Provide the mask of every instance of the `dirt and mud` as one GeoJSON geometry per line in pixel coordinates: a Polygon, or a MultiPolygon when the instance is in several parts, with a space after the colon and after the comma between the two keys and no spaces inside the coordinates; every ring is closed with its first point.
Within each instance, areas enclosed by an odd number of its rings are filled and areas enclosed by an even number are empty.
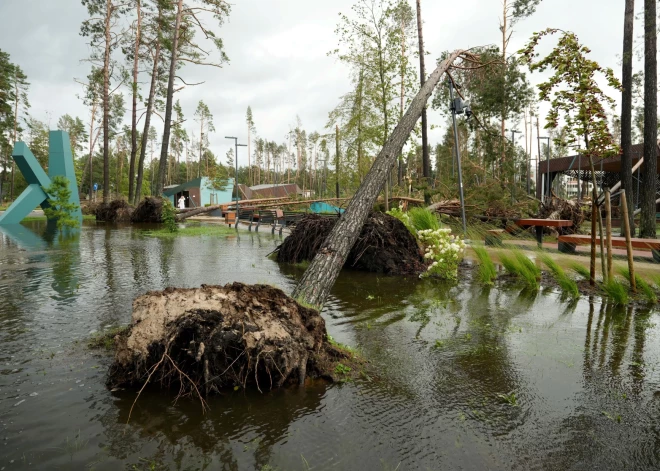
{"type": "MultiPolygon", "coordinates": [[[[359,270],[390,275],[417,275],[427,270],[421,250],[415,238],[401,221],[384,213],[372,212],[368,217],[356,242],[348,257],[344,267],[359,270]]],[[[330,233],[336,221],[335,219],[309,214],[299,221],[292,232],[277,249],[277,261],[283,263],[298,263],[312,260],[330,233]]]]}
{"type": "Polygon", "coordinates": [[[136,223],[162,223],[162,219],[163,199],[158,197],[151,197],[151,196],[143,199],[138,205],[132,215],[131,222],[136,223]]]}
{"type": "Polygon", "coordinates": [[[130,223],[132,214],[135,209],[129,205],[127,201],[120,199],[111,201],[110,203],[101,203],[96,206],[95,212],[96,220],[98,221],[114,223],[130,223]]]}
{"type": "Polygon", "coordinates": [[[202,397],[230,388],[253,388],[264,391],[295,383],[300,385],[307,378],[336,379],[337,372],[342,373],[346,369],[337,367],[340,362],[350,363],[353,355],[328,340],[324,319],[318,312],[300,305],[282,291],[271,286],[234,283],[223,286],[207,286],[191,289],[169,288],[163,291],[150,292],[136,299],[133,304],[132,322],[129,329],[115,338],[116,349],[114,361],[109,371],[107,382],[109,388],[141,388],[147,383],[156,384],[179,393],[202,397]]]}

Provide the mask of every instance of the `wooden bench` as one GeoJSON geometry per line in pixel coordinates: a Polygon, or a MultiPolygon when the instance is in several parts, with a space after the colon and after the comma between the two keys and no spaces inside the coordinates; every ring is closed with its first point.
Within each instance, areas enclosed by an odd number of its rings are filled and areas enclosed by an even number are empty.
{"type": "MultiPolygon", "coordinates": [[[[238,222],[243,221],[248,223],[248,228],[250,232],[254,221],[254,210],[252,209],[239,209],[238,214],[238,222]]],[[[238,225],[239,224],[236,224],[236,229],[238,225]]]]}
{"type": "Polygon", "coordinates": [[[519,219],[514,222],[522,228],[535,227],[538,246],[540,248],[542,247],[543,233],[543,227],[549,227],[560,228],[573,226],[573,222],[569,220],[551,219],[528,218],[526,219],[519,219]]]}
{"type": "Polygon", "coordinates": [[[283,223],[283,227],[292,227],[296,225],[298,221],[304,217],[307,213],[288,211],[283,211],[282,218],[283,223]]]}
{"type": "Polygon", "coordinates": [[[258,232],[259,228],[262,224],[267,224],[271,225],[271,233],[274,234],[275,229],[278,223],[281,219],[280,215],[282,210],[259,210],[258,215],[257,223],[255,229],[256,232],[258,232]]]}
{"type": "MultiPolygon", "coordinates": [[[[565,253],[575,253],[577,245],[591,245],[591,235],[561,235],[558,239],[558,251],[565,253]]],[[[631,241],[633,249],[644,250],[651,250],[654,261],[660,263],[660,240],[637,238],[632,238],[631,241]]],[[[612,246],[619,248],[626,248],[626,242],[625,237],[612,237],[612,246]]],[[[600,237],[595,238],[598,245],[600,242],[600,237]]]]}

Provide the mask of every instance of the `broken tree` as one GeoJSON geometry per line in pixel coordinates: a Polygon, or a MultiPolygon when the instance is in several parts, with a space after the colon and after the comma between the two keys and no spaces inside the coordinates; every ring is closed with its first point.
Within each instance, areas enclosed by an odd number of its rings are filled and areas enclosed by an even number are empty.
{"type": "Polygon", "coordinates": [[[293,297],[301,302],[321,308],[327,298],[352,248],[360,234],[363,225],[377,198],[405,143],[422,113],[430,96],[441,78],[458,58],[477,64],[477,58],[465,50],[456,50],[443,60],[429,77],[413,100],[407,111],[392,133],[342,216],[306,271],[293,293],[293,297]]]}

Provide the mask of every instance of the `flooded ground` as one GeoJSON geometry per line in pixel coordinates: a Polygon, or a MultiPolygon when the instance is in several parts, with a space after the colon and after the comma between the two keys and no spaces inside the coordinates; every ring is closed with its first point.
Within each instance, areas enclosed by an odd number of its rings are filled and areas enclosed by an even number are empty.
{"type": "Polygon", "coordinates": [[[132,300],[144,292],[169,286],[188,287],[237,281],[272,284],[290,292],[303,269],[281,266],[265,257],[280,241],[271,235],[239,232],[237,236],[160,239],[146,237],[139,227],[113,228],[87,223],[79,235],[63,239],[44,236],[44,224],[36,223],[0,232],[0,465],[1,469],[186,470],[418,470],[477,470],[658,469],[660,465],[660,347],[656,314],[643,310],[617,308],[584,298],[570,305],[549,289],[533,294],[512,286],[486,289],[465,279],[452,288],[435,282],[343,272],[323,313],[331,336],[360,350],[371,363],[369,376],[353,383],[315,386],[266,394],[234,392],[209,400],[211,410],[204,416],[198,403],[156,390],[146,390],[135,407],[130,422],[126,423],[136,392],[107,390],[103,384],[109,357],[85,348],[89,335],[129,322],[132,300]]]}

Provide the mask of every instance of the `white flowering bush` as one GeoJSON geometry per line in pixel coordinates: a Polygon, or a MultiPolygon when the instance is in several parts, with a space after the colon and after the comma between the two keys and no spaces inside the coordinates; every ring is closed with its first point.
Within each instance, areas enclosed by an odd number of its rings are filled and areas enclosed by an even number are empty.
{"type": "Polygon", "coordinates": [[[465,243],[457,237],[451,234],[451,229],[445,228],[432,230],[430,229],[417,231],[417,236],[419,240],[425,247],[425,253],[424,258],[431,262],[427,270],[422,276],[436,276],[448,280],[456,280],[458,276],[458,265],[462,258],[466,247],[465,243]]]}
{"type": "Polygon", "coordinates": [[[413,235],[416,235],[416,231],[411,222],[410,215],[406,212],[403,211],[401,207],[395,207],[385,213],[396,218],[400,220],[413,235]]]}

